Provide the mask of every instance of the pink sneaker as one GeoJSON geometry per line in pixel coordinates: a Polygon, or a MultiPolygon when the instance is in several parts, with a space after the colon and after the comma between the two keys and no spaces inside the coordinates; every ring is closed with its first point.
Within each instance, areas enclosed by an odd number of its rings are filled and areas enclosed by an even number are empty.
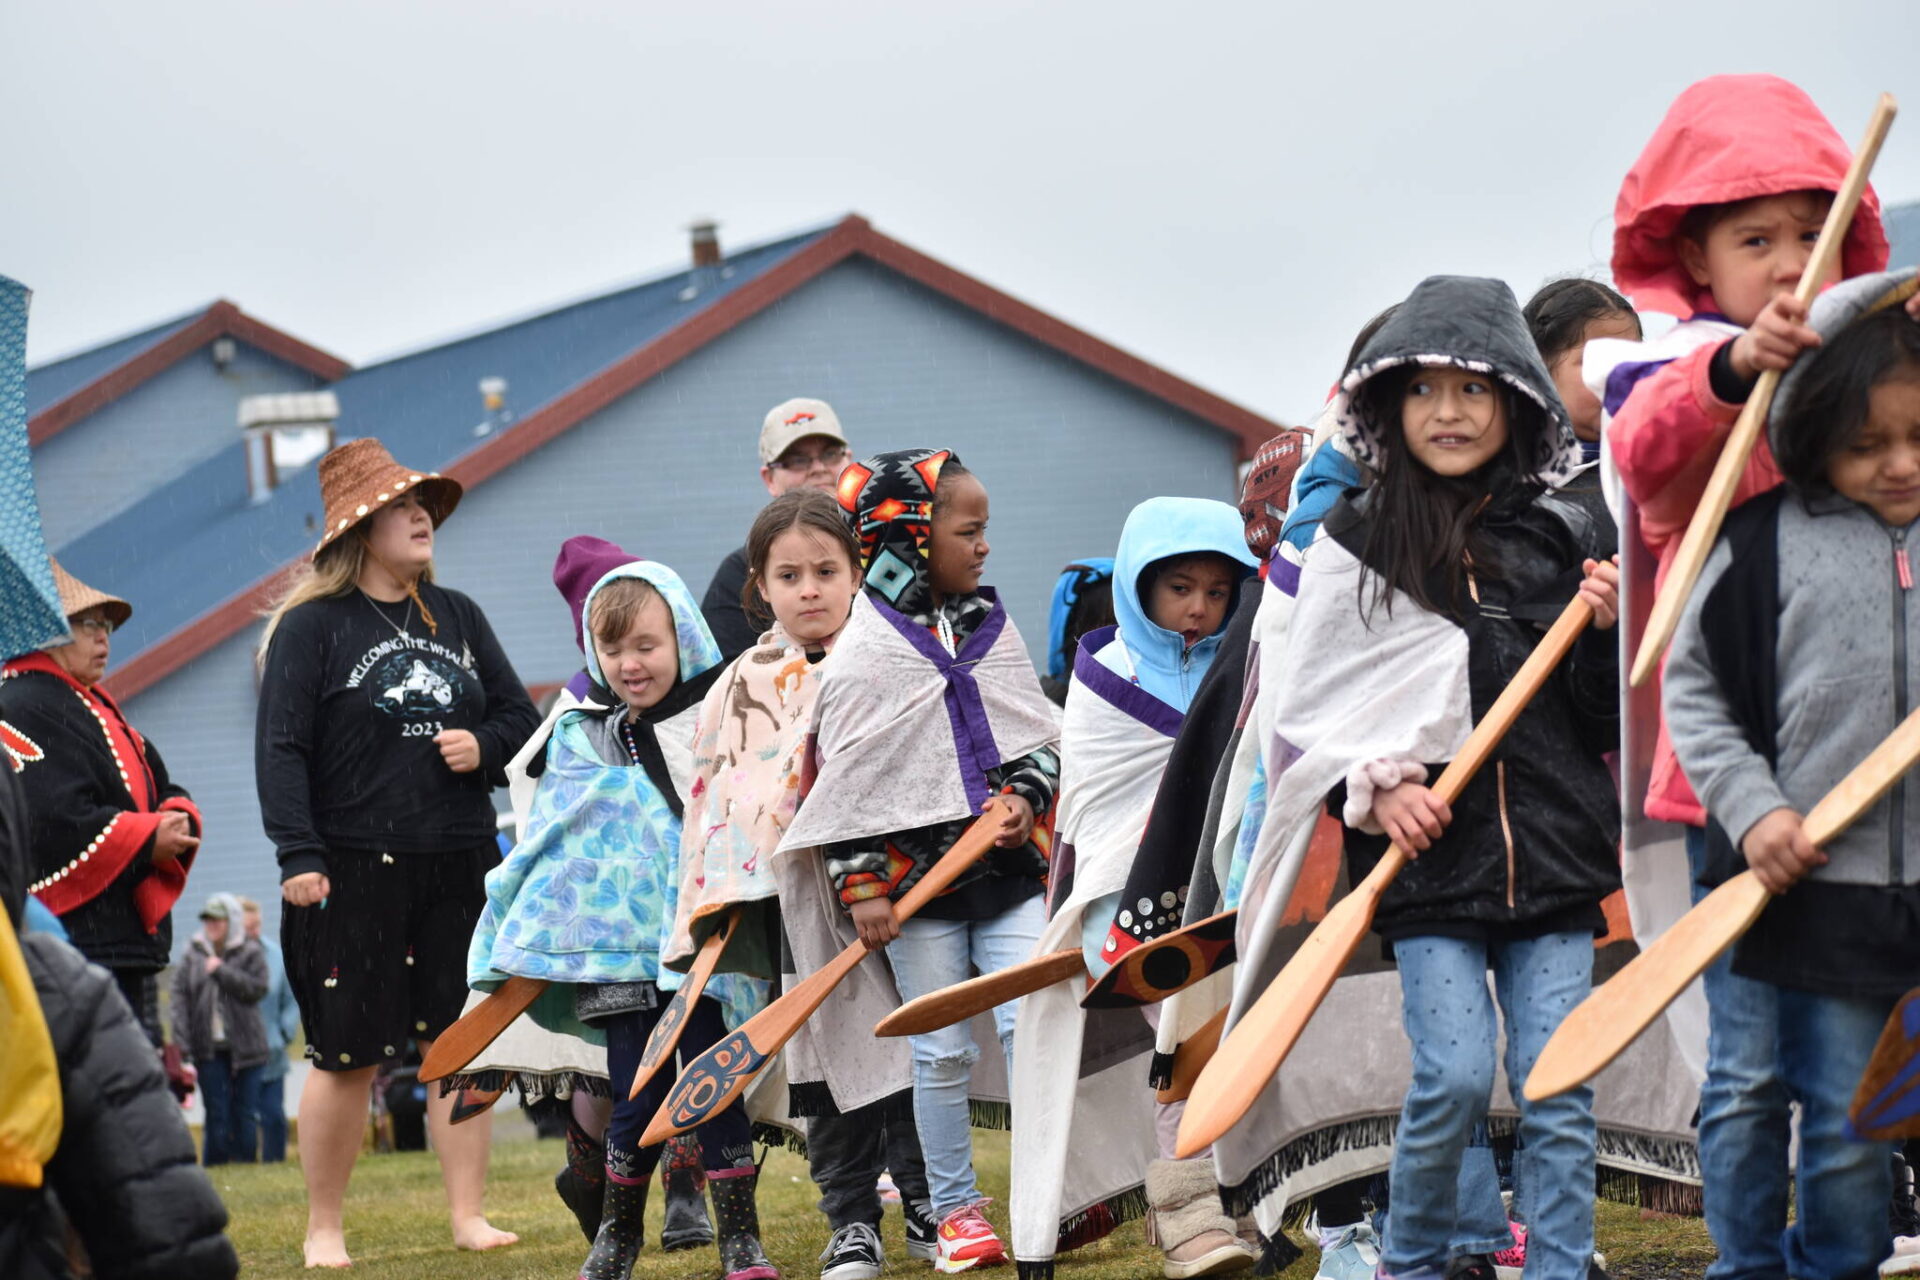
{"type": "Polygon", "coordinates": [[[943,1274],[956,1274],[978,1267],[1005,1264],[1007,1257],[1001,1242],[980,1210],[989,1200],[984,1199],[948,1213],[940,1222],[937,1231],[937,1251],[934,1260],[934,1270],[943,1274]]]}
{"type": "Polygon", "coordinates": [[[1525,1264],[1527,1233],[1527,1228],[1519,1223],[1510,1222],[1509,1226],[1513,1239],[1512,1246],[1494,1253],[1491,1257],[1498,1280],[1519,1280],[1525,1264]]]}

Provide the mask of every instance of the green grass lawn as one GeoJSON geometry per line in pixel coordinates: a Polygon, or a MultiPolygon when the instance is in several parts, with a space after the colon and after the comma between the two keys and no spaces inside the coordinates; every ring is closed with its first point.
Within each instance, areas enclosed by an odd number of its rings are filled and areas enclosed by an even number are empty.
{"type": "MultiPolygon", "coordinates": [[[[428,1153],[365,1156],[356,1169],[347,1207],[348,1246],[357,1260],[354,1277],[414,1280],[563,1280],[574,1275],[587,1250],[581,1233],[552,1190],[552,1177],[563,1161],[563,1143],[537,1140],[517,1116],[502,1114],[492,1160],[488,1207],[494,1224],[519,1233],[519,1245],[485,1254],[457,1254],[450,1245],[436,1162],[428,1153]]],[[[297,1162],[276,1167],[226,1166],[211,1171],[232,1216],[230,1230],[248,1278],[303,1276],[301,1249],[306,1204],[297,1162]]],[[[1713,1252],[1698,1220],[1643,1219],[1638,1210],[1601,1203],[1599,1240],[1614,1275],[1632,1280],[1701,1276],[1713,1252]]],[[[803,1159],[776,1149],[766,1164],[760,1191],[764,1246],[790,1280],[812,1280],[827,1233],[803,1159]]],[[[1104,1241],[1061,1258],[1060,1280],[1113,1280],[1160,1276],[1159,1254],[1145,1245],[1140,1222],[1132,1222],[1104,1241]]],[[[634,1273],[643,1280],[700,1280],[717,1275],[717,1257],[711,1248],[664,1255],[656,1248],[660,1210],[657,1192],[649,1208],[649,1246],[634,1273]]],[[[998,1201],[988,1214],[1004,1230],[1009,1151],[1006,1134],[979,1132],[976,1149],[982,1185],[998,1201]]],[[[892,1275],[933,1274],[928,1264],[907,1259],[898,1211],[890,1211],[883,1232],[892,1275]]],[[[1312,1280],[1316,1262],[1312,1251],[1285,1274],[1285,1280],[1312,1280]]]]}

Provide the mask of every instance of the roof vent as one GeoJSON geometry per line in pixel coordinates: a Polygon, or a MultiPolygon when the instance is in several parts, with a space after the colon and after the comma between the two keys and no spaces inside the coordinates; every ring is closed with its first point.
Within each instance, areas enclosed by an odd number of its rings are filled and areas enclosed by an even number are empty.
{"type": "Polygon", "coordinates": [[[320,457],[333,446],[334,426],[340,412],[337,397],[332,391],[256,395],[243,398],[238,406],[238,424],[245,435],[250,501],[261,502],[287,477],[320,457]]]}
{"type": "Polygon", "coordinates": [[[680,302],[691,302],[732,275],[732,269],[725,265],[717,234],[718,223],[710,218],[699,218],[689,225],[692,267],[686,284],[677,296],[680,302]]]}
{"type": "Polygon", "coordinates": [[[703,218],[695,221],[688,227],[691,243],[692,265],[696,268],[719,266],[723,262],[717,233],[718,223],[711,219],[703,218]]]}

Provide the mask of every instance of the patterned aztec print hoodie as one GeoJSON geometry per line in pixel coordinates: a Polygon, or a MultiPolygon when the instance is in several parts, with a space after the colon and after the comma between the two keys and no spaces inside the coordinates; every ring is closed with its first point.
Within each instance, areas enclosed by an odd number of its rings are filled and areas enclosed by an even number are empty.
{"type": "Polygon", "coordinates": [[[488,902],[469,954],[469,982],[484,989],[511,974],[579,984],[654,982],[671,989],[679,977],[660,968],[659,955],[675,912],[683,799],[691,777],[693,731],[701,700],[721,669],[720,654],[688,589],[670,568],[644,559],[609,571],[593,586],[581,609],[587,671],[593,681],[595,705],[567,711],[556,722],[536,771],[538,779],[521,842],[487,878],[488,902]],[[608,691],[587,623],[596,594],[621,578],[638,578],[652,585],[672,611],[679,654],[678,680],[662,701],[630,720],[620,699],[608,691]]]}
{"type": "MultiPolygon", "coordinates": [[[[1634,526],[1658,565],[1651,588],[1658,590],[1741,405],[1714,372],[1715,355],[1741,330],[1726,320],[1708,290],[1694,283],[1676,252],[1676,238],[1686,213],[1695,208],[1805,190],[1837,191],[1850,161],[1850,149],[1802,89],[1771,75],[1727,75],[1699,81],[1676,99],[1621,186],[1616,205],[1612,271],[1618,286],[1640,310],[1666,313],[1686,321],[1676,331],[1642,344],[1608,340],[1588,345],[1582,373],[1610,416],[1605,442],[1623,488],[1636,508],[1634,526]]],[[[1647,816],[1699,826],[1706,817],[1676,763],[1663,722],[1648,784],[1647,816]]],[[[1889,255],[1877,195],[1866,190],[1842,249],[1842,274],[1848,277],[1883,269],[1889,255]]],[[[1754,452],[1734,494],[1735,505],[1781,482],[1764,439],[1754,452]]],[[[1626,586],[1630,593],[1648,588],[1636,579],[1626,586]]]]}
{"type": "MultiPolygon", "coordinates": [[[[1544,409],[1550,425],[1523,478],[1496,462],[1487,468],[1489,495],[1477,521],[1494,554],[1497,570],[1468,571],[1468,594],[1455,613],[1429,614],[1404,597],[1362,619],[1351,574],[1333,578],[1342,560],[1370,576],[1363,554],[1379,488],[1344,498],[1328,516],[1319,540],[1338,544],[1309,554],[1301,577],[1296,638],[1308,632],[1310,588],[1321,643],[1330,625],[1364,667],[1400,642],[1434,654],[1459,645],[1452,632],[1465,632],[1465,669],[1446,679],[1465,680],[1467,722],[1478,723],[1576,591],[1584,558],[1612,555],[1615,537],[1580,504],[1553,493],[1583,463],[1578,443],[1508,287],[1497,280],[1436,276],[1421,283],[1363,350],[1334,405],[1335,419],[1354,458],[1379,473],[1385,463],[1382,431],[1399,427],[1362,418],[1353,394],[1367,380],[1406,364],[1449,365],[1488,373],[1515,396],[1544,409]]],[[[1408,865],[1387,890],[1375,921],[1383,937],[1604,927],[1598,902],[1618,886],[1618,804],[1604,754],[1617,745],[1616,646],[1611,634],[1588,630],[1452,806],[1453,823],[1430,850],[1408,865]]],[[[1336,696],[1298,722],[1344,721],[1347,727],[1315,735],[1335,740],[1406,714],[1393,684],[1411,674],[1381,671],[1373,695],[1356,689],[1357,702],[1336,696]]],[[[1356,882],[1386,852],[1387,841],[1354,826],[1372,819],[1356,781],[1380,783],[1367,759],[1355,760],[1333,798],[1346,809],[1348,852],[1356,882]]],[[[1285,707],[1277,726],[1284,736],[1294,729],[1285,707]]],[[[1428,781],[1446,762],[1422,760],[1428,781]]]]}
{"type": "MultiPolygon", "coordinates": [[[[935,495],[944,468],[960,460],[948,450],[918,449],[879,454],[848,466],[840,478],[838,497],[860,544],[865,594],[875,607],[907,624],[950,637],[953,654],[964,654],[974,634],[1012,629],[996,591],[984,586],[975,594],[935,600],[927,563],[935,495]]],[[[833,842],[826,847],[828,871],[843,905],[883,895],[897,900],[958,838],[971,820],[953,820],[896,832],[888,836],[833,842]]],[[[954,886],[919,912],[932,919],[987,919],[1044,892],[1048,866],[1046,826],[1036,821],[1034,838],[1016,849],[994,849],[960,876],[954,886]]],[[[1059,776],[1058,751],[1045,746],[988,771],[985,783],[989,793],[1007,789],[1027,799],[1038,821],[1052,806],[1059,776]]]]}

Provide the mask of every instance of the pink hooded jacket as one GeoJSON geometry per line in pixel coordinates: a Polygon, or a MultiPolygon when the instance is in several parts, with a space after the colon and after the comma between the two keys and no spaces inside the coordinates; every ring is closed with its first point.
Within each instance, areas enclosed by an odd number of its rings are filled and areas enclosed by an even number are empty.
{"type": "MultiPolygon", "coordinates": [[[[1678,96],[1626,178],[1617,199],[1612,269],[1616,284],[1639,308],[1686,318],[1718,309],[1709,291],[1693,283],[1673,243],[1689,209],[1803,190],[1837,191],[1851,159],[1851,150],[1802,89],[1771,75],[1726,75],[1700,80],[1678,96]]],[[[1638,509],[1640,535],[1659,562],[1655,588],[1664,584],[1667,571],[1741,405],[1720,400],[1711,389],[1708,367],[1720,343],[1708,343],[1687,356],[1644,370],[1608,426],[1608,445],[1625,487],[1638,509]]],[[[1678,767],[1663,722],[1645,810],[1658,820],[1702,825],[1705,813],[1678,767]]],[[[1843,277],[1884,270],[1890,254],[1876,194],[1867,188],[1841,251],[1843,277]]],[[[1776,485],[1782,479],[1763,437],[1734,494],[1735,505],[1776,485]]]]}

